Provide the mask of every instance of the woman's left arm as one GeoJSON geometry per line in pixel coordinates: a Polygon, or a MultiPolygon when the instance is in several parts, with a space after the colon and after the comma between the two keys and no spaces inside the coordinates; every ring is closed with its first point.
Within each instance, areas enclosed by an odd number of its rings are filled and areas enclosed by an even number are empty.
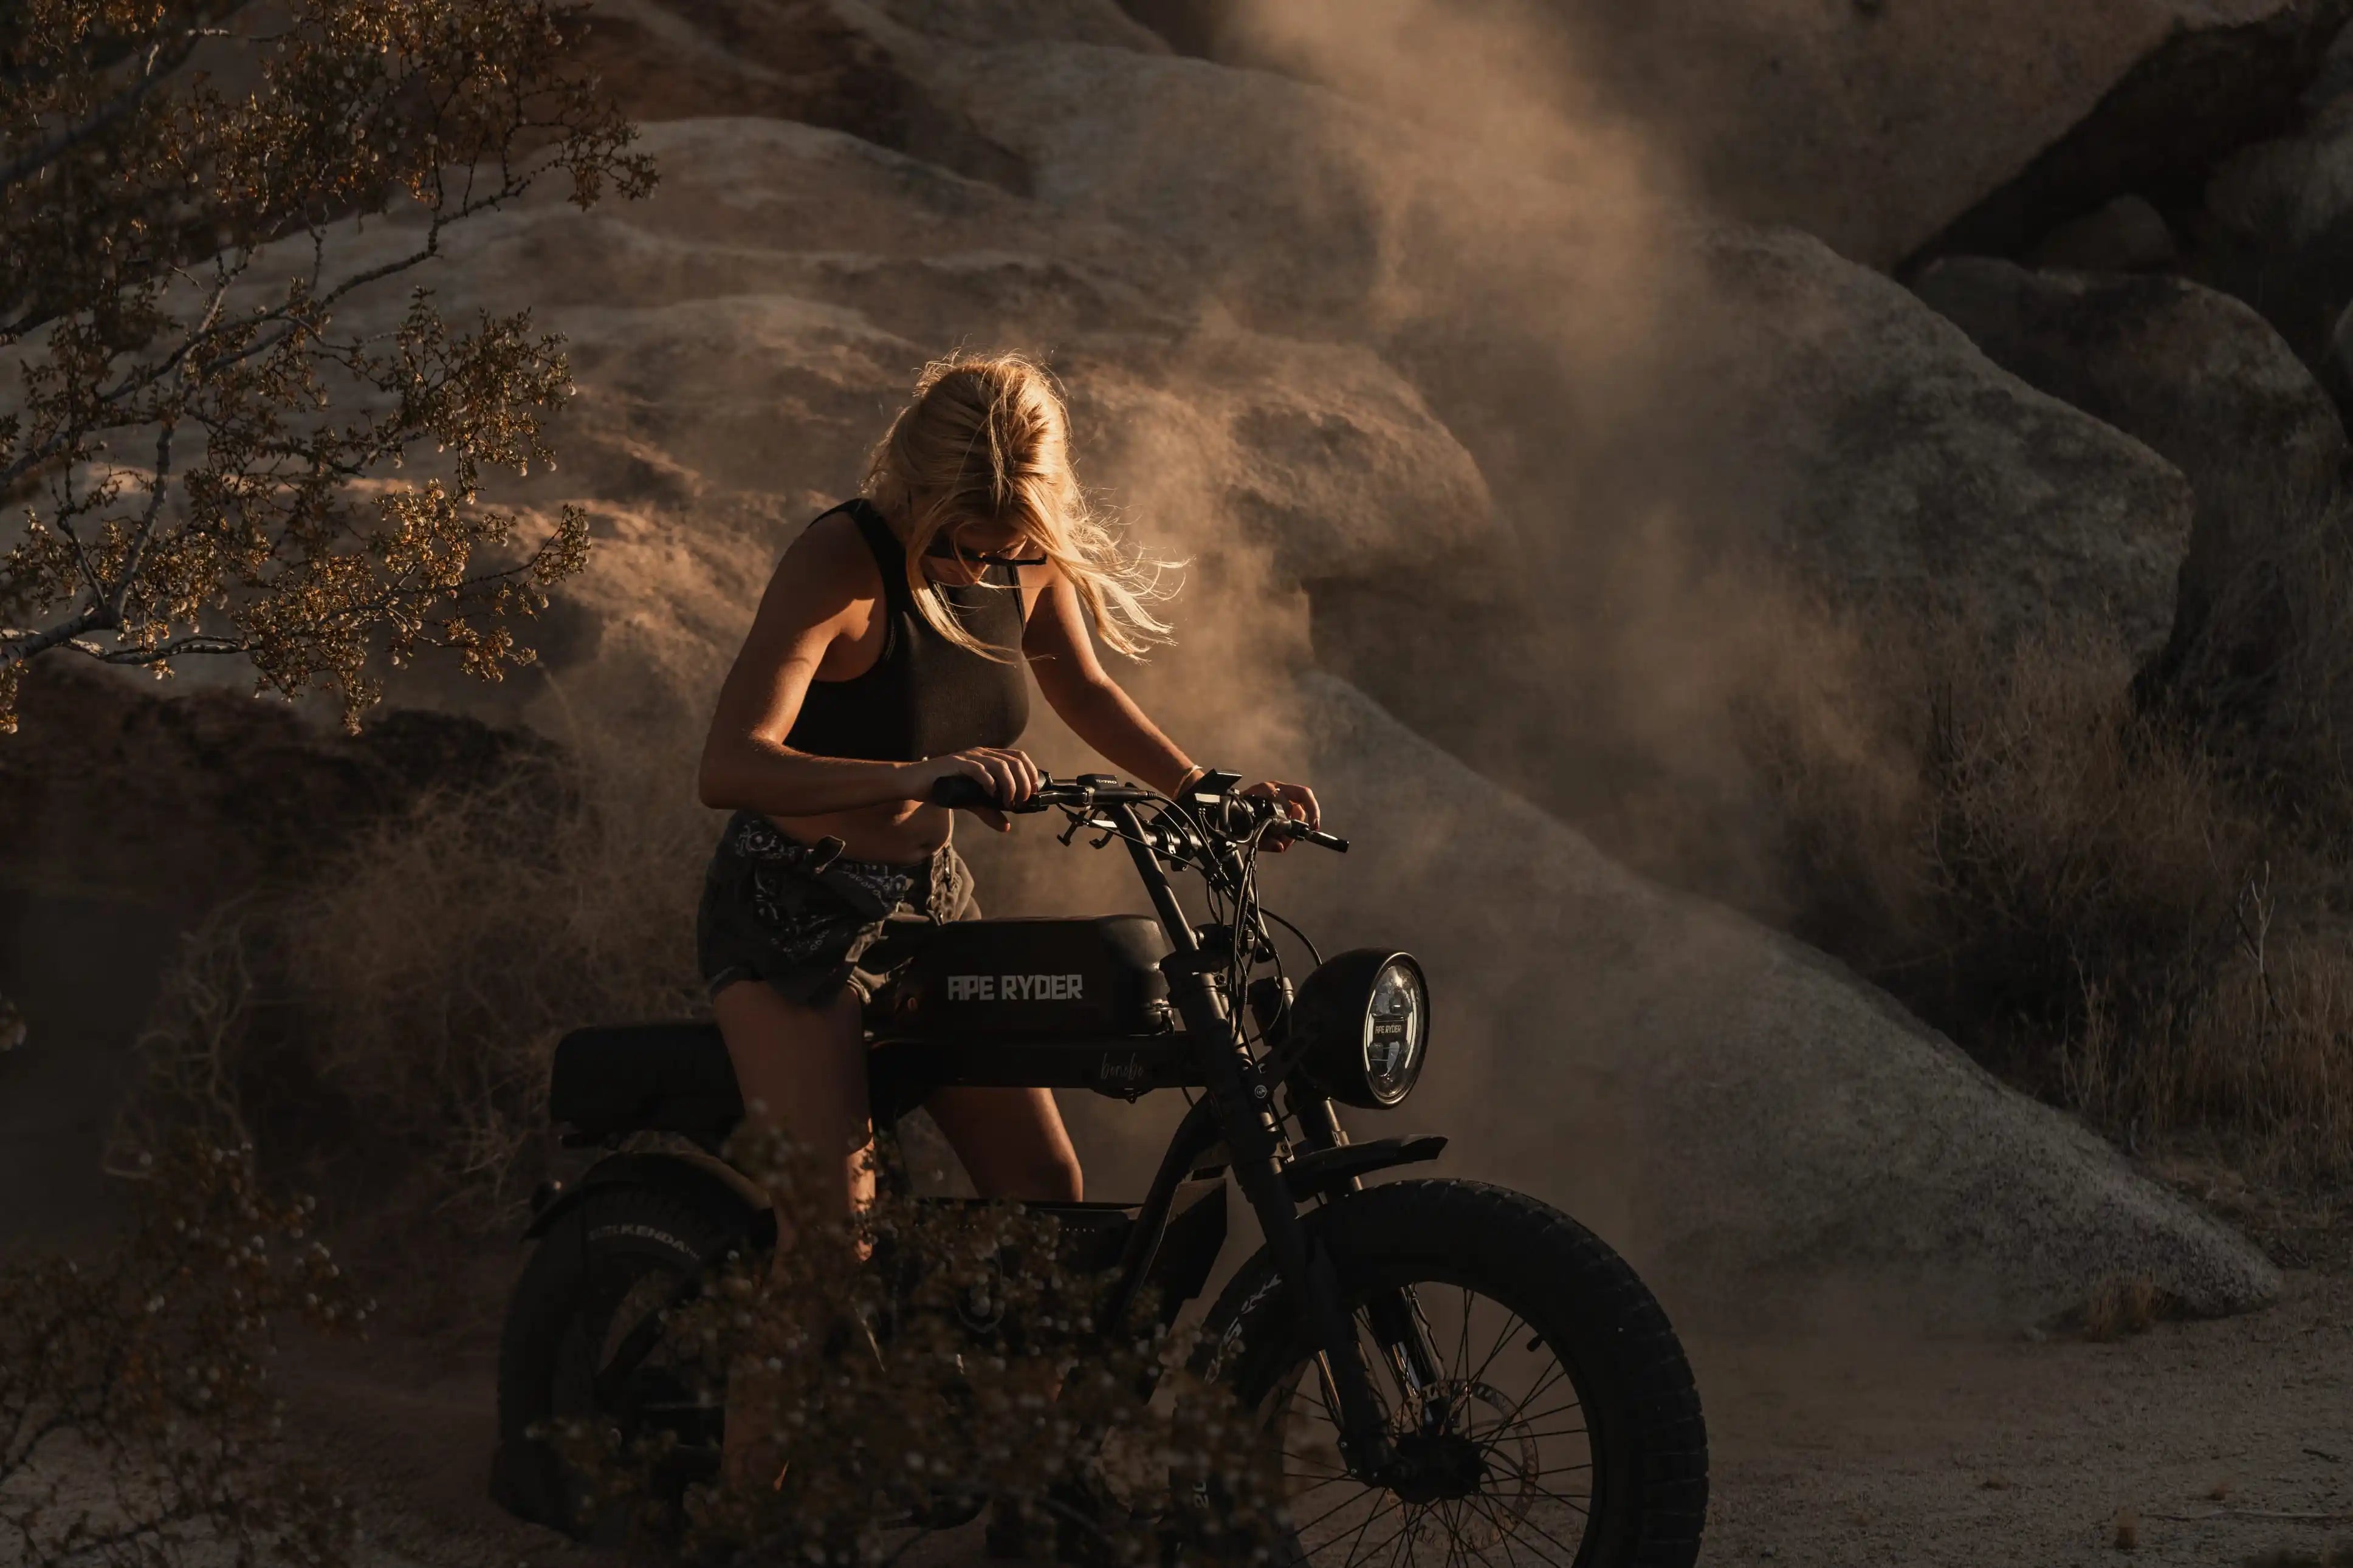
{"type": "MultiPolygon", "coordinates": [[[[1027,620],[1023,649],[1047,701],[1075,734],[1118,769],[1166,794],[1175,795],[1197,771],[1186,754],[1164,734],[1103,668],[1086,627],[1084,610],[1075,588],[1056,572],[1039,593],[1027,620]]],[[[1247,790],[1280,801],[1291,816],[1319,826],[1321,811],[1312,791],[1303,785],[1264,780],[1247,790]]]]}

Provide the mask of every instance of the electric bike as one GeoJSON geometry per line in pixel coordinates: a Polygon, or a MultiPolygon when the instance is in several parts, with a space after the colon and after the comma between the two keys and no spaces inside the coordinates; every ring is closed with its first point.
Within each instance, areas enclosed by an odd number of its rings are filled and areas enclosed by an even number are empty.
{"type": "MultiPolygon", "coordinates": [[[[1166,1325],[1203,1289],[1227,1237],[1227,1190],[1238,1188],[1264,1237],[1201,1321],[1191,1368],[1246,1403],[1284,1465],[1289,1551],[1317,1568],[1403,1562],[1686,1568],[1697,1555],[1706,1500],[1706,1436],[1684,1352],[1653,1295],[1610,1247],[1566,1215],[1525,1194],[1466,1180],[1370,1178],[1439,1158],[1447,1140],[1435,1134],[1351,1140],[1334,1107],[1392,1110],[1415,1089],[1430,1043],[1431,999],[1423,968],[1406,952],[1367,947],[1322,958],[1305,936],[1258,901],[1258,852],[1278,841],[1347,849],[1215,773],[1176,800],[1103,774],[1048,783],[1020,810],[1064,815],[1062,839],[1124,847],[1155,912],[1086,919],[989,919],[940,926],[866,1014],[878,1131],[945,1085],[1039,1086],[1126,1098],[1175,1089],[1193,1100],[1139,1204],[1034,1205],[1107,1283],[1094,1321],[1115,1332],[1147,1303],[1166,1325]],[[1313,964],[1294,986],[1273,933],[1280,925],[1313,964]],[[1209,918],[1197,924],[1177,894],[1177,877],[1198,878],[1209,918]]],[[[661,1313],[725,1260],[773,1246],[775,1222],[758,1188],[718,1157],[744,1107],[715,1025],[686,1022],[581,1029],[562,1041],[554,1058],[550,1108],[570,1143],[603,1151],[582,1177],[537,1194],[526,1236],[533,1244],[501,1337],[493,1496],[521,1516],[577,1530],[577,1488],[544,1433],[552,1421],[588,1416],[627,1433],[659,1426],[715,1471],[724,1392],[679,1388],[659,1371],[661,1313]]],[[[935,798],[950,805],[991,805],[968,780],[946,780],[935,798]]]]}

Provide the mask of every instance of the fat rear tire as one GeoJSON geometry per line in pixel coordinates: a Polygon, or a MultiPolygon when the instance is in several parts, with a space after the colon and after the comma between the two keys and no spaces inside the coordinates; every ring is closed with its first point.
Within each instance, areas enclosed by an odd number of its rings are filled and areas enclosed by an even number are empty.
{"type": "MultiPolygon", "coordinates": [[[[1639,1278],[1606,1244],[1568,1216],[1527,1195],[1482,1184],[1427,1179],[1390,1183],[1344,1197],[1303,1217],[1312,1245],[1326,1249],[1337,1270],[1345,1308],[1403,1285],[1448,1285],[1472,1290],[1524,1319],[1567,1370],[1591,1433],[1591,1514],[1572,1568],[1690,1568],[1698,1555],[1707,1497],[1705,1426],[1689,1364],[1664,1312],[1639,1278]]],[[[1299,1330],[1293,1296],[1262,1250],[1237,1274],[1208,1315],[1193,1370],[1227,1385],[1254,1409],[1270,1403],[1313,1354],[1299,1330]]]]}
{"type": "MultiPolygon", "coordinates": [[[[680,1297],[744,1239],[718,1218],[658,1191],[618,1185],[588,1193],[543,1237],[517,1282],[502,1332],[498,1363],[499,1439],[491,1484],[492,1500],[516,1516],[580,1536],[595,1529],[581,1480],[545,1437],[550,1422],[606,1415],[588,1395],[598,1357],[618,1307],[657,1292],[680,1297]]],[[[715,1415],[710,1441],[719,1440],[715,1415]]]]}

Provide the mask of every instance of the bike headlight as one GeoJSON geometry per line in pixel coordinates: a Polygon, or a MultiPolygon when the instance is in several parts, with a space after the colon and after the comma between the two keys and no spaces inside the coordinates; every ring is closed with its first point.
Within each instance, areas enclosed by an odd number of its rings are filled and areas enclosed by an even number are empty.
{"type": "Polygon", "coordinates": [[[1335,955],[1309,976],[1293,1005],[1292,1029],[1303,1047],[1300,1068],[1318,1091],[1343,1103],[1371,1109],[1391,1108],[1403,1100],[1417,1082],[1426,1053],[1430,1016],[1427,984],[1419,964],[1409,954],[1364,948],[1335,955]]]}

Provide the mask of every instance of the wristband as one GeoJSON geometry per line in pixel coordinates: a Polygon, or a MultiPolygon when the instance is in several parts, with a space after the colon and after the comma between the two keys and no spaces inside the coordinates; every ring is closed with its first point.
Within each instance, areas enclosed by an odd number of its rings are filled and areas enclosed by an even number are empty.
{"type": "Polygon", "coordinates": [[[1181,798],[1199,780],[1208,776],[1214,769],[1195,764],[1181,775],[1176,787],[1172,793],[1173,796],[1181,798]]]}

